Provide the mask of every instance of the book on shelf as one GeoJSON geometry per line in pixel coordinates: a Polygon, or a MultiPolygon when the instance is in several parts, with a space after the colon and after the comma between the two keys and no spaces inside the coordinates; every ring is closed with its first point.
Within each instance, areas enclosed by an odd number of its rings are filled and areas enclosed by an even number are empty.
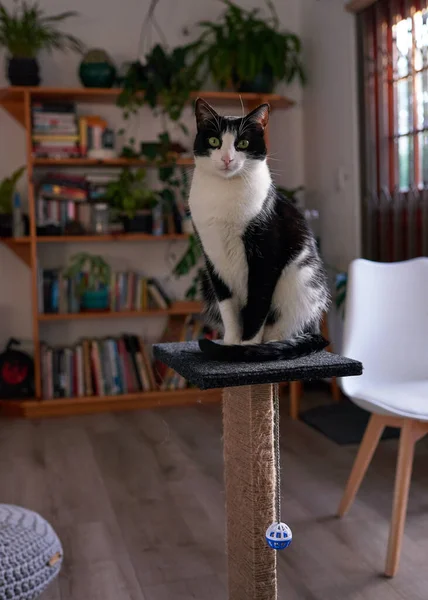
{"type": "Polygon", "coordinates": [[[32,130],[33,156],[37,158],[61,158],[80,157],[79,136],[79,132],[77,122],[75,104],[70,102],[42,103],[37,102],[32,104],[32,130]]]}
{"type": "MultiPolygon", "coordinates": [[[[119,315],[121,311],[141,311],[153,309],[167,309],[171,304],[171,300],[156,279],[146,277],[139,273],[131,271],[124,272],[112,272],[108,287],[109,302],[107,309],[119,315]]],[[[83,308],[79,291],[82,280],[89,278],[85,270],[73,277],[67,276],[64,271],[58,268],[52,269],[43,269],[38,266],[38,285],[39,313],[46,314],[58,314],[79,313],[83,308]]],[[[104,285],[99,287],[104,290],[104,285]]]]}
{"type": "Polygon", "coordinates": [[[47,399],[58,398],[69,398],[95,396],[115,396],[123,394],[153,391],[157,388],[153,370],[152,359],[147,346],[141,337],[131,334],[124,334],[119,337],[108,337],[100,339],[85,338],[73,346],[59,347],[51,347],[45,343],[41,343],[41,368],[43,397],[47,399]]]}

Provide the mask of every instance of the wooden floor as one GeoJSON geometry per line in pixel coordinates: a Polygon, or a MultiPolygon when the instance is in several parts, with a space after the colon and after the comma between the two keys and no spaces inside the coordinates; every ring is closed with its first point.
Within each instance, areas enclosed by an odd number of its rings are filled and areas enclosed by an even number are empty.
{"type": "MultiPolygon", "coordinates": [[[[40,600],[227,600],[224,548],[224,495],[222,481],[221,418],[219,407],[200,407],[46,420],[41,422],[3,421],[0,428],[0,477],[2,502],[19,504],[38,511],[52,523],[63,542],[65,554],[64,566],[59,578],[40,600]]],[[[356,503],[347,518],[341,521],[333,517],[357,448],[338,446],[306,426],[283,418],[282,430],[283,490],[283,515],[293,530],[294,540],[290,549],[279,555],[279,599],[287,600],[428,600],[428,446],[425,440],[418,443],[401,567],[398,576],[392,581],[379,575],[384,567],[397,441],[382,442],[356,503]]]]}

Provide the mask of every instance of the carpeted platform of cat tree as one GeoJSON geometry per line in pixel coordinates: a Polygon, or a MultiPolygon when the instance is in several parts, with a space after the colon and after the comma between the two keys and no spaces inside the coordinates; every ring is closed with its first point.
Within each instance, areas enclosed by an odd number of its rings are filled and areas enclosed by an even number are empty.
{"type": "Polygon", "coordinates": [[[362,371],[362,363],[326,352],[288,361],[281,361],[254,363],[229,363],[207,360],[195,342],[158,344],[153,347],[155,357],[176,371],[190,382],[202,389],[225,387],[223,394],[224,458],[226,498],[227,547],[229,600],[277,600],[276,552],[268,547],[265,538],[266,529],[275,520],[276,476],[274,445],[273,384],[283,381],[317,379],[322,377],[360,375],[362,371]]]}

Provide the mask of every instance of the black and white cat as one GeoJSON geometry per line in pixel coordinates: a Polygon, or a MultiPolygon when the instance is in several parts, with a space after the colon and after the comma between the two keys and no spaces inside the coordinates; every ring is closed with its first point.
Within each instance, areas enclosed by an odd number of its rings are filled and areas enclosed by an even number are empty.
{"type": "Polygon", "coordinates": [[[204,100],[198,99],[196,103],[197,133],[194,144],[195,167],[190,193],[189,204],[193,222],[204,252],[206,267],[206,276],[202,285],[207,314],[211,324],[224,330],[224,345],[202,339],[200,348],[214,359],[231,360],[256,360],[297,357],[321,349],[328,344],[319,333],[320,319],[330,303],[324,271],[313,236],[303,215],[293,204],[278,193],[272,181],[267,161],[267,152],[264,135],[269,116],[269,104],[263,104],[242,118],[221,116],[204,100]]]}

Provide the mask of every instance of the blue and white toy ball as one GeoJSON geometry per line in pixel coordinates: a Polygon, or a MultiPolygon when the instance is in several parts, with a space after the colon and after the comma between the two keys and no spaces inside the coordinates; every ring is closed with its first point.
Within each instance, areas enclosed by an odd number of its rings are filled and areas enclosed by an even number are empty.
{"type": "Polygon", "coordinates": [[[272,549],[277,550],[282,550],[288,547],[292,540],[292,532],[290,528],[286,524],[281,522],[282,523],[274,523],[270,525],[266,532],[266,540],[268,544],[272,549]]]}

